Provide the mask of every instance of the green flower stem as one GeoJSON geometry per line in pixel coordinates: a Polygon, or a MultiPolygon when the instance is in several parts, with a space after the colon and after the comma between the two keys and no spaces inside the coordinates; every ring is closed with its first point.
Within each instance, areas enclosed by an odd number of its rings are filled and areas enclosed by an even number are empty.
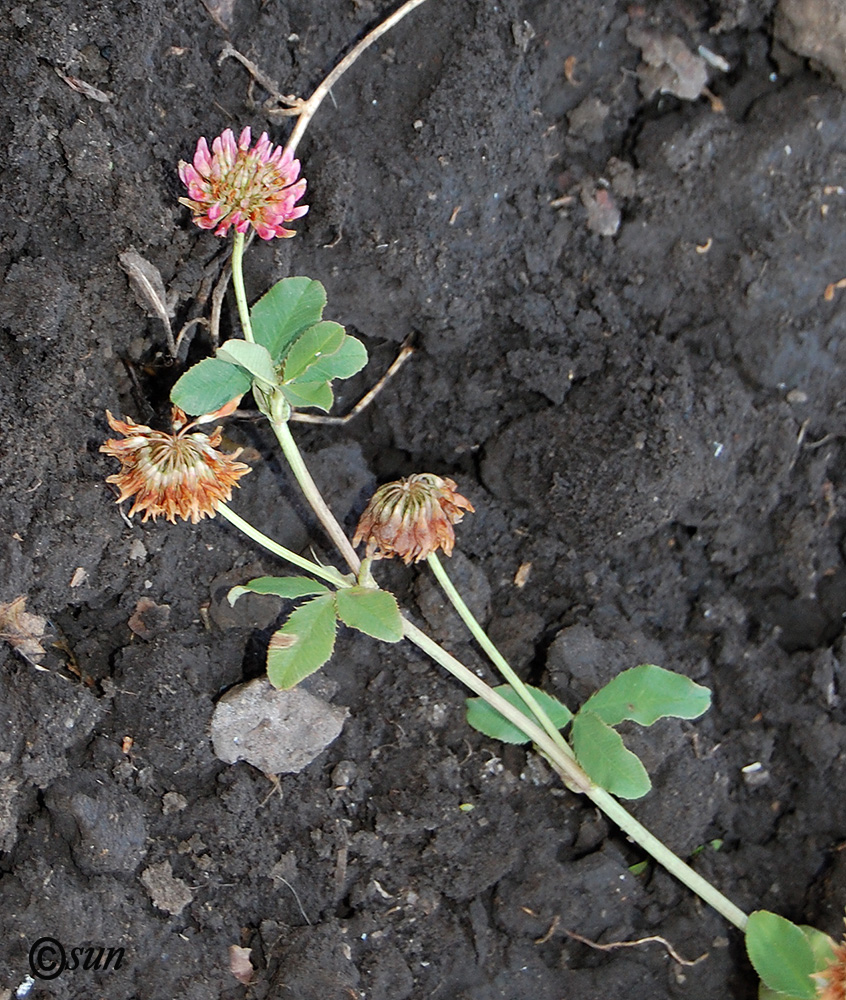
{"type": "Polygon", "coordinates": [[[236,231],[234,235],[231,262],[233,283],[244,339],[253,344],[254,340],[243,278],[243,257],[245,245],[245,235],[236,231]]]}
{"type": "MultiPolygon", "coordinates": [[[[590,783],[588,778],[588,787],[580,788],[599,808],[658,862],[743,932],[748,916],[673,853],[605,790],[590,783]]],[[[504,658],[477,621],[448,576],[436,554],[432,553],[428,558],[429,565],[442,588],[480,646],[533,713],[559,749],[572,759],[574,755],[572,750],[532,695],[504,658]]],[[[574,780],[569,769],[566,774],[557,766],[559,762],[544,745],[534,741],[561,776],[574,780]]],[[[526,735],[530,735],[520,721],[510,718],[526,735]]],[[[486,698],[503,716],[502,709],[486,698]]],[[[587,778],[577,764],[578,771],[587,778]]]]}
{"type": "Polygon", "coordinates": [[[349,539],[325,501],[310,474],[294,439],[287,421],[270,421],[286,459],[306,498],[327,533],[353,572],[358,574],[361,563],[349,539]]]}
{"type": "Polygon", "coordinates": [[[303,557],[279,544],[256,528],[229,508],[226,504],[219,504],[215,510],[248,537],[272,553],[313,575],[323,579],[335,586],[340,586],[337,570],[324,567],[303,557]]]}
{"type": "Polygon", "coordinates": [[[572,757],[572,751],[552,721],[528,688],[518,676],[493,643],[466,604],[457,589],[448,576],[436,553],[432,552],[428,557],[427,561],[438,582],[475,639],[497,668],[505,679],[517,693],[550,737],[566,753],[572,757]]]}

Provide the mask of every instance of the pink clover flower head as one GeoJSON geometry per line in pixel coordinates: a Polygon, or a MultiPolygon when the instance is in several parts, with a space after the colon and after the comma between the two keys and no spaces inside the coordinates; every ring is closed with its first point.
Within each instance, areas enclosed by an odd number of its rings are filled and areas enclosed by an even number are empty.
{"type": "Polygon", "coordinates": [[[191,164],[179,161],[179,176],[188,189],[188,196],[178,200],[191,209],[194,221],[201,229],[214,230],[215,235],[225,236],[231,227],[243,235],[251,225],[262,239],[269,240],[275,237],[294,237],[295,231],[285,228],[285,224],[305,215],[309,207],[295,204],[305,193],[306,181],[299,178],[300,162],[280,146],[274,147],[264,132],[251,150],[251,128],[245,127],[237,141],[232,130],[228,128],[212,142],[211,151],[205,138],[200,138],[191,164]]]}

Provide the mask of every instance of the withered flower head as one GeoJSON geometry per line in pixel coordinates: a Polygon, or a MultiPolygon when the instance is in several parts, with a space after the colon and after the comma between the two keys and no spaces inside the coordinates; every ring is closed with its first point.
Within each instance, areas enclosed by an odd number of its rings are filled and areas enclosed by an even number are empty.
{"type": "Polygon", "coordinates": [[[275,237],[293,237],[296,232],[285,228],[285,224],[306,214],[308,207],[296,204],[306,190],[306,180],[299,179],[300,162],[280,146],[274,147],[264,132],[251,150],[251,130],[247,126],[237,140],[230,128],[212,141],[211,151],[205,138],[199,139],[191,165],[181,160],[178,167],[179,175],[188,190],[189,198],[179,198],[180,202],[192,210],[195,222],[200,228],[214,230],[216,236],[225,236],[231,226],[242,235],[251,225],[262,239],[269,240],[275,237]]]}
{"type": "Polygon", "coordinates": [[[816,980],[818,1000],[846,1000],[846,933],[841,943],[833,947],[833,958],[828,967],[812,977],[816,980]]]}
{"type": "Polygon", "coordinates": [[[356,546],[363,541],[367,543],[366,556],[373,559],[390,558],[397,555],[407,564],[425,559],[440,548],[449,556],[453,549],[455,538],[453,525],[462,520],[464,510],[472,512],[474,508],[468,500],[456,492],[456,482],[430,474],[418,474],[380,487],[372,497],[359,522],[353,542],[356,546]]]}
{"type": "Polygon", "coordinates": [[[128,515],[144,511],[143,521],[163,515],[174,524],[178,516],[195,524],[205,516],[214,517],[217,505],[230,499],[233,487],[239,478],[251,471],[250,467],[234,460],[241,451],[228,455],[216,450],[221,441],[221,428],[216,428],[210,436],[199,431],[189,433],[198,421],[188,422],[183,411],[174,406],[172,420],[175,432],[170,434],[127,420],[118,420],[107,410],[107,418],[112,429],[125,436],[124,440],[109,439],[100,447],[100,451],[118,459],[123,464],[120,472],[106,479],[121,489],[118,503],[135,496],[135,501],[128,515]]]}

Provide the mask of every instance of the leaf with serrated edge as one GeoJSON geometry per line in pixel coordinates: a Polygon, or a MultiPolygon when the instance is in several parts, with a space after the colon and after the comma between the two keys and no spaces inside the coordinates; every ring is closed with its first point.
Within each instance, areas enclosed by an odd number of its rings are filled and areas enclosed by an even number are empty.
{"type": "Polygon", "coordinates": [[[214,412],[232,400],[248,392],[252,383],[250,375],[241,368],[218,358],[206,358],[190,368],[176,383],[171,391],[171,401],[189,415],[200,415],[214,412]]]}
{"type": "MultiPolygon", "coordinates": [[[[523,744],[531,741],[522,731],[481,698],[467,698],[466,703],[466,720],[471,727],[490,737],[509,744],[523,744]]],[[[558,730],[563,728],[572,720],[572,714],[568,708],[552,696],[535,687],[526,686],[558,730]]],[[[510,685],[502,685],[493,690],[533,721],[537,721],[520,696],[510,685]]]]}
{"type": "Polygon", "coordinates": [[[321,283],[306,277],[291,277],[282,280],[272,287],[253,307],[250,314],[255,341],[265,346],[276,364],[280,362],[288,346],[306,329],[319,322],[326,303],[326,292],[321,283]]]}
{"type": "Polygon", "coordinates": [[[621,673],[588,699],[583,708],[593,712],[609,725],[614,726],[625,720],[630,720],[649,727],[660,718],[673,717],[688,719],[697,718],[709,708],[711,695],[710,691],[682,675],[651,664],[643,664],[621,673]]]}
{"type": "Polygon", "coordinates": [[[280,390],[292,407],[314,407],[327,412],[331,409],[334,399],[334,394],[328,382],[293,382],[282,386],[280,390]]]}
{"type": "Polygon", "coordinates": [[[347,625],[375,638],[388,642],[398,642],[403,636],[403,622],[396,600],[393,595],[385,591],[362,587],[355,587],[339,590],[336,595],[336,605],[339,619],[347,625]]]}
{"type": "Polygon", "coordinates": [[[324,665],[331,657],[334,647],[336,628],[336,619],[334,595],[326,594],[315,598],[296,609],[283,627],[274,634],[269,645],[267,660],[268,678],[274,687],[288,690],[324,665]]]}
{"type": "Polygon", "coordinates": [[[262,345],[241,340],[233,339],[226,342],[217,352],[217,357],[232,364],[239,365],[255,377],[270,385],[275,385],[278,381],[276,370],[270,355],[266,348],[262,345]]]}
{"type": "Polygon", "coordinates": [[[327,593],[329,589],[321,583],[307,577],[271,577],[267,576],[254,579],[243,585],[231,588],[227,596],[230,606],[246,593],[253,593],[263,595],[272,595],[287,599],[295,599],[303,597],[327,593]]]}
{"type": "Polygon", "coordinates": [[[777,914],[761,910],[750,914],[745,935],[746,946],[749,959],[764,984],[779,995],[786,994],[799,1000],[813,1000],[817,995],[816,985],[810,976],[816,971],[812,946],[801,928],[777,914]]]}
{"type": "Polygon", "coordinates": [[[367,351],[363,343],[355,338],[347,335],[343,340],[339,348],[333,353],[321,357],[308,367],[304,375],[310,382],[322,379],[348,378],[360,371],[367,363],[367,351]]]}
{"type": "Polygon", "coordinates": [[[651,782],[643,765],[637,756],[626,748],[619,734],[594,713],[583,707],[574,718],[571,733],[573,748],[578,761],[593,782],[618,797],[629,799],[637,799],[647,794],[651,787],[651,782]]]}

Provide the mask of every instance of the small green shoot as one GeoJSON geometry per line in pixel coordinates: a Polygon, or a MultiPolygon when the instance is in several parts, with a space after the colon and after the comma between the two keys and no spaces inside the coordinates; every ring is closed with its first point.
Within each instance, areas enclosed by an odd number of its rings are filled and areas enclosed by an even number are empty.
{"type": "Polygon", "coordinates": [[[298,277],[281,280],[263,296],[249,313],[254,341],[231,339],[218,349],[216,357],[203,360],[191,368],[178,380],[171,393],[171,401],[189,414],[211,413],[255,386],[258,401],[279,394],[293,407],[314,407],[328,412],[333,402],[332,379],[351,377],[367,363],[367,351],[360,341],[347,335],[340,324],[321,319],[327,293],[319,281],[298,277]]]}

